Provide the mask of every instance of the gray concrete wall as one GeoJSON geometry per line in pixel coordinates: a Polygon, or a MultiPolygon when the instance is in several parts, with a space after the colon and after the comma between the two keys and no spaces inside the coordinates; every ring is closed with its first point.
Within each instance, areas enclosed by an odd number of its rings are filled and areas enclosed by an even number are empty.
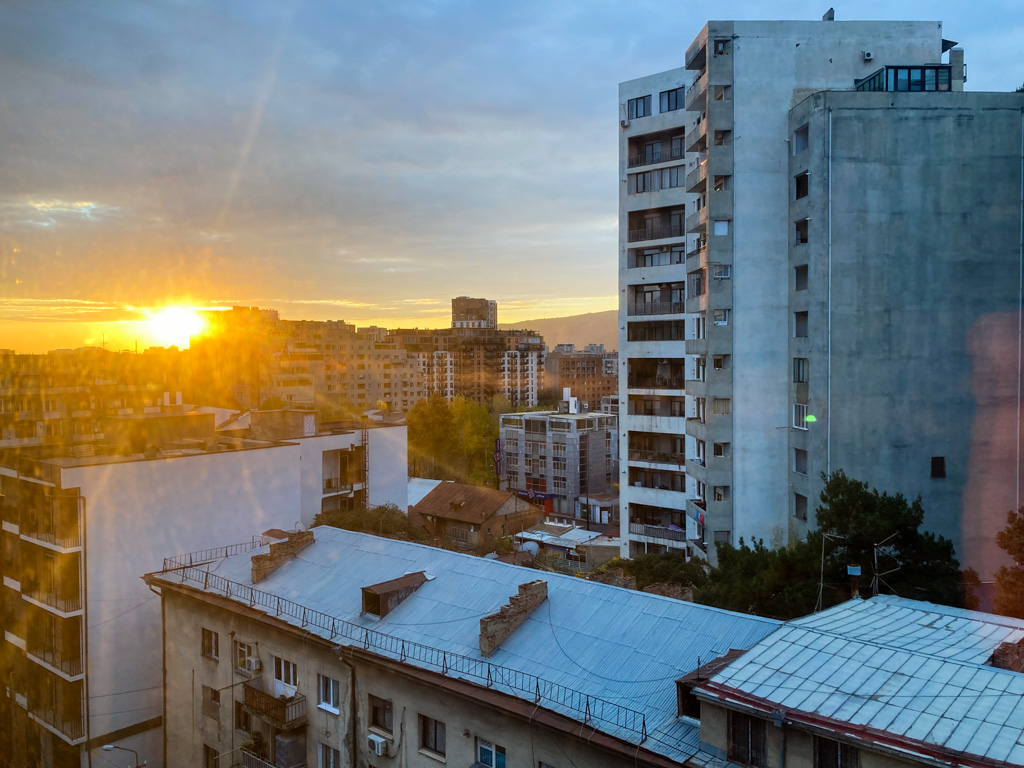
{"type": "Polygon", "coordinates": [[[810,411],[824,415],[803,435],[794,434],[791,447],[804,444],[810,456],[807,478],[794,477],[794,488],[806,486],[812,512],[821,489],[820,473],[828,470],[828,447],[831,434],[831,467],[886,491],[922,498],[926,527],[955,541],[960,559],[988,577],[1004,558],[993,537],[1017,501],[1017,400],[1021,206],[1022,120],[1024,94],[952,93],[821,93],[794,108],[790,127],[809,122],[811,186],[806,214],[811,216],[810,287],[803,297],[793,293],[793,307],[809,309],[810,338],[803,341],[810,361],[810,411]],[[828,109],[832,108],[832,173],[831,412],[828,408],[828,157],[828,109]],[[931,478],[931,457],[945,458],[946,478],[931,478]]]}

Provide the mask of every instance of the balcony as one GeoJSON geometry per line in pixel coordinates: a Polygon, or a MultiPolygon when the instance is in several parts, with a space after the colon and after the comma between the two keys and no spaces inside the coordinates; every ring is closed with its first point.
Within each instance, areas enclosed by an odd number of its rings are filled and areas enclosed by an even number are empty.
{"type": "Polygon", "coordinates": [[[628,389],[659,390],[657,389],[684,391],[685,381],[683,373],[678,374],[665,376],[649,376],[629,375],[627,381],[628,389]]]}
{"type": "Polygon", "coordinates": [[[352,483],[340,477],[323,477],[323,494],[329,494],[351,492],[354,487],[352,483]]]}
{"type": "Polygon", "coordinates": [[[41,607],[53,609],[60,614],[68,615],[83,611],[83,603],[81,594],[75,594],[69,590],[62,590],[58,588],[51,590],[45,591],[39,586],[26,582],[23,586],[23,597],[41,607]]]}
{"type": "Polygon", "coordinates": [[[670,314],[677,314],[685,312],[685,302],[658,301],[629,304],[627,310],[629,316],[644,316],[670,314]]]}
{"type": "Polygon", "coordinates": [[[632,535],[644,536],[664,540],[682,542],[687,542],[686,532],[682,530],[677,530],[661,526],[649,525],[641,523],[629,522],[629,533],[632,535]]]}
{"type": "Polygon", "coordinates": [[[33,648],[29,646],[26,651],[28,657],[40,664],[69,678],[77,678],[83,674],[82,658],[80,654],[66,654],[55,649],[33,648]]]}
{"type": "Polygon", "coordinates": [[[681,453],[673,453],[669,452],[630,448],[628,451],[628,461],[639,461],[651,463],[667,464],[679,467],[685,466],[685,455],[681,453]]]}
{"type": "Polygon", "coordinates": [[[82,537],[80,532],[67,530],[61,531],[22,530],[20,535],[22,539],[48,545],[53,548],[67,551],[82,547],[82,537]]]}
{"type": "MultiPolygon", "coordinates": [[[[275,764],[267,761],[248,751],[243,746],[242,751],[242,768],[276,768],[275,764]]],[[[306,768],[307,763],[303,762],[295,764],[291,768],[306,768]]]]}
{"type": "Polygon", "coordinates": [[[707,69],[704,69],[698,76],[694,82],[687,90],[684,101],[684,108],[688,111],[704,111],[701,99],[706,95],[708,79],[707,69]]]}
{"type": "Polygon", "coordinates": [[[708,155],[706,151],[698,153],[696,157],[689,162],[685,184],[685,188],[688,193],[694,193],[702,191],[706,187],[708,166],[708,155]]]}
{"type": "Polygon", "coordinates": [[[685,235],[684,227],[677,225],[653,227],[628,231],[627,240],[631,243],[681,237],[685,235]]]}
{"type": "Polygon", "coordinates": [[[628,157],[628,167],[632,168],[655,164],[663,162],[668,162],[684,158],[684,150],[678,148],[664,150],[660,149],[656,149],[651,152],[637,155],[632,155],[628,157]]]}
{"type": "Polygon", "coordinates": [[[77,743],[84,738],[84,724],[82,718],[65,719],[57,712],[51,708],[39,705],[34,706],[29,702],[29,717],[45,726],[53,732],[61,736],[70,743],[77,743]]]}
{"type": "Polygon", "coordinates": [[[247,681],[243,683],[244,693],[244,699],[243,706],[252,714],[262,718],[278,728],[284,730],[293,730],[306,725],[306,700],[304,695],[296,694],[290,698],[276,697],[262,690],[259,681],[247,681]]]}

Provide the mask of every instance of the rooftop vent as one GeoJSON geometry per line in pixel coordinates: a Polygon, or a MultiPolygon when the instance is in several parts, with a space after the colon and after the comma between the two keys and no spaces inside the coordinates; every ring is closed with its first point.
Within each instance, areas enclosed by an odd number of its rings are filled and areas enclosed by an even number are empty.
{"type": "Polygon", "coordinates": [[[422,571],[404,575],[398,578],[362,588],[362,613],[375,615],[382,619],[392,611],[431,577],[422,571]]]}
{"type": "Polygon", "coordinates": [[[314,542],[314,535],[312,531],[289,532],[286,540],[269,544],[269,553],[254,555],[251,559],[251,580],[253,584],[257,584],[286,562],[297,555],[300,551],[314,542]]]}
{"type": "Polygon", "coordinates": [[[529,616],[537,607],[547,599],[547,581],[535,580],[519,586],[517,594],[511,597],[508,604],[501,607],[499,612],[480,619],[480,652],[485,657],[489,657],[529,616]]]}

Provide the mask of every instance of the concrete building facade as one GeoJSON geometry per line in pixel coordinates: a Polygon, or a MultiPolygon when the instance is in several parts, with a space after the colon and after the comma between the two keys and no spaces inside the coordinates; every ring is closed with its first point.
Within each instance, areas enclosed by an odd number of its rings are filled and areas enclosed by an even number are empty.
{"type": "MultiPolygon", "coordinates": [[[[987,573],[990,567],[969,539],[984,536],[976,501],[983,497],[988,521],[1016,505],[1017,431],[990,429],[994,413],[1017,412],[1017,363],[1002,367],[988,351],[995,345],[1014,350],[1020,291],[1012,278],[1020,272],[1021,95],[964,93],[963,53],[943,37],[939,22],[820,22],[710,22],[686,51],[685,68],[621,85],[623,107],[620,282],[624,307],[620,407],[630,406],[640,374],[681,374],[680,405],[676,450],[681,497],[661,510],[685,510],[687,521],[713,559],[714,543],[758,539],[779,545],[813,527],[821,473],[841,470],[882,490],[923,497],[927,528],[952,539],[962,560],[987,573]],[[656,92],[668,107],[681,102],[691,123],[685,134],[687,203],[679,230],[639,225],[675,204],[626,166],[651,160],[666,119],[654,109],[656,92]],[[639,312],[680,309],[678,326],[649,327],[639,312]],[[684,249],[686,262],[648,268],[650,259],[673,261],[672,248],[684,249]],[[662,303],[673,284],[685,305],[662,303]],[[674,101],[662,94],[674,84],[686,91],[674,101]],[[655,115],[629,118],[644,111],[648,95],[655,115]]],[[[628,428],[630,414],[624,417],[623,460],[639,441],[628,428]]],[[[656,410],[672,393],[659,389],[656,410]]]]}

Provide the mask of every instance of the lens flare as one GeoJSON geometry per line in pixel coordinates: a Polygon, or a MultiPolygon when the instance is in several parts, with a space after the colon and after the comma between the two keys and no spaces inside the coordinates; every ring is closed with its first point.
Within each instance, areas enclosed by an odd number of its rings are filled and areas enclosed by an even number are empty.
{"type": "Polygon", "coordinates": [[[163,346],[177,346],[182,349],[189,346],[190,338],[199,335],[204,331],[205,325],[203,318],[195,309],[188,307],[166,307],[161,309],[152,311],[148,316],[147,321],[148,329],[153,341],[163,346]]]}

